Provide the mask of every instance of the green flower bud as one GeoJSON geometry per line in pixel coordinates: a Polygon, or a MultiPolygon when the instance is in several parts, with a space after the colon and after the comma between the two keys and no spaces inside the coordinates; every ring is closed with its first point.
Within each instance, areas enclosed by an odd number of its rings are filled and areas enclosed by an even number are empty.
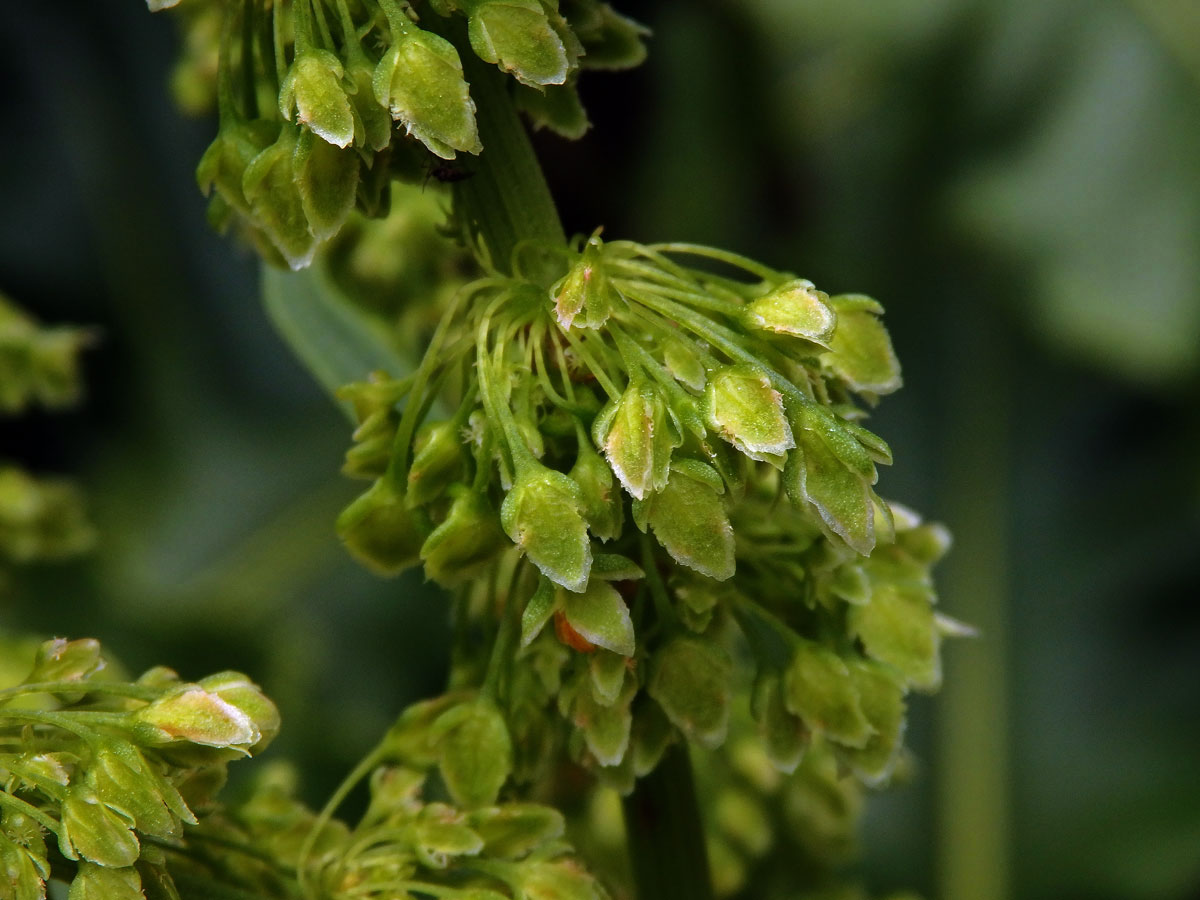
{"type": "Polygon", "coordinates": [[[638,66],[645,60],[647,52],[643,38],[650,33],[648,29],[636,22],[619,14],[607,3],[590,3],[585,4],[573,4],[569,12],[571,24],[585,51],[580,61],[582,67],[587,69],[622,70],[638,66]]]}
{"type": "Polygon", "coordinates": [[[386,576],[393,576],[420,562],[420,549],[426,539],[414,514],[405,504],[403,496],[396,492],[387,478],[380,478],[363,494],[358,497],[339,515],[336,525],[337,532],[351,554],[375,573],[386,576]]]}
{"type": "Polygon", "coordinates": [[[517,870],[522,896],[526,900],[603,900],[607,895],[596,881],[573,859],[552,861],[531,861],[524,864],[517,870]]]}
{"type": "Polygon", "coordinates": [[[663,361],[675,379],[696,391],[704,390],[707,378],[706,371],[699,355],[690,341],[682,338],[673,338],[665,341],[662,349],[663,361]]]}
{"type": "Polygon", "coordinates": [[[453,707],[438,718],[433,726],[440,752],[440,773],[457,805],[469,808],[493,804],[500,790],[512,771],[513,755],[511,739],[503,716],[493,703],[483,698],[453,707]]]}
{"type": "Polygon", "coordinates": [[[786,705],[783,683],[779,675],[773,672],[764,672],[756,681],[752,698],[752,711],[758,723],[764,749],[768,759],[780,771],[791,774],[799,764],[811,740],[811,734],[800,717],[791,712],[786,705]]]}
{"type": "Polygon", "coordinates": [[[845,746],[857,748],[865,747],[874,731],[862,708],[856,686],[845,661],[832,650],[810,641],[800,640],[784,677],[784,701],[788,710],[801,718],[810,730],[822,732],[830,739],[845,746]]]}
{"type": "Polygon", "coordinates": [[[142,744],[157,745],[184,742],[207,747],[235,749],[246,753],[263,738],[249,713],[213,692],[196,685],[186,685],[177,691],[159,698],[133,714],[134,734],[142,744]]]}
{"type": "Polygon", "coordinates": [[[373,86],[374,70],[363,57],[350,61],[347,71],[347,77],[353,88],[349,93],[355,117],[355,144],[379,152],[389,147],[392,135],[392,120],[389,110],[379,102],[375,95],[373,86]]]}
{"type": "Polygon", "coordinates": [[[467,816],[467,822],[484,841],[486,855],[493,858],[508,859],[522,858],[534,849],[563,836],[565,829],[565,822],[562,814],[552,807],[529,803],[511,803],[498,807],[490,807],[472,811],[467,816]]]}
{"type": "Polygon", "coordinates": [[[131,866],[139,856],[140,844],[129,823],[101,801],[88,785],[78,784],[68,788],[61,809],[60,849],[67,858],[92,861],[102,866],[120,867],[131,866]]]}
{"type": "Polygon", "coordinates": [[[588,583],[592,557],[583,510],[582,491],[569,476],[531,463],[526,471],[520,474],[504,500],[501,509],[501,522],[505,531],[522,552],[550,579],[571,591],[582,591],[588,583]]]}
{"type": "Polygon", "coordinates": [[[605,648],[623,657],[632,657],[635,650],[635,635],[629,611],[622,597],[609,582],[598,579],[591,579],[582,593],[567,593],[560,598],[564,618],[574,631],[592,645],[605,648]]]}
{"type": "Polygon", "coordinates": [[[52,682],[64,682],[85,681],[106,667],[106,661],[102,658],[100,644],[94,639],[69,640],[57,638],[45,642],[39,647],[31,673],[25,680],[25,684],[52,682]]]}
{"type": "Polygon", "coordinates": [[[875,545],[875,518],[874,499],[869,487],[876,479],[873,461],[855,437],[844,428],[834,414],[814,404],[806,404],[795,414],[794,431],[798,446],[789,454],[784,473],[784,481],[790,497],[795,504],[811,504],[823,524],[855,551],[868,556],[875,545]]]}
{"type": "Polygon", "coordinates": [[[732,661],[728,653],[711,641],[691,636],[677,636],[668,641],[654,656],[653,668],[647,683],[647,691],[660,705],[672,723],[690,739],[710,749],[720,746],[724,742],[727,732],[732,693],[732,661]]]}
{"type": "MultiPolygon", "coordinates": [[[[8,900],[45,900],[45,880],[49,875],[49,866],[43,855],[37,858],[31,850],[8,839],[3,832],[0,832],[0,896],[8,900]]],[[[5,824],[9,824],[6,817],[5,824]]]]}
{"type": "Polygon", "coordinates": [[[705,413],[709,427],[750,459],[771,461],[782,468],[782,455],[795,444],[780,395],[772,386],[766,375],[751,368],[739,366],[722,369],[714,374],[708,384],[705,397],[705,413]]]}
{"type": "Polygon", "coordinates": [[[518,85],[513,97],[514,104],[530,123],[534,129],[547,128],[556,134],[570,140],[577,140],[585,135],[591,124],[580,98],[573,78],[569,78],[566,84],[531,87],[518,85]]]}
{"type": "Polygon", "coordinates": [[[424,505],[439,496],[451,482],[458,478],[462,470],[463,456],[460,428],[454,421],[426,422],[417,433],[414,442],[414,455],[407,477],[406,502],[412,507],[424,505]]]}
{"type": "Polygon", "coordinates": [[[449,42],[438,36],[413,27],[406,30],[385,53],[376,68],[373,79],[374,93],[380,104],[389,109],[393,118],[401,122],[408,133],[422,142],[431,152],[444,159],[454,159],[457,150],[477,154],[482,151],[475,118],[475,105],[471,99],[457,52],[449,42]]]}
{"type": "Polygon", "coordinates": [[[252,753],[261,752],[274,738],[280,729],[281,721],[277,706],[246,676],[237,672],[227,671],[203,678],[197,683],[203,688],[243,712],[249,717],[261,737],[250,749],[252,753]]]}
{"type": "Polygon", "coordinates": [[[540,578],[534,593],[528,602],[523,612],[521,626],[521,648],[528,647],[541,631],[559,607],[559,589],[546,578],[540,578]]]}
{"type": "Polygon", "coordinates": [[[841,295],[831,299],[830,303],[837,312],[837,327],[828,345],[831,352],[823,357],[825,364],[853,390],[873,395],[888,394],[898,389],[902,383],[900,367],[887,332],[879,318],[884,310],[877,302],[863,295],[841,295]]]}
{"type": "Polygon", "coordinates": [[[310,230],[302,197],[298,189],[294,160],[299,138],[299,128],[285,127],[275,142],[255,156],[246,167],[242,181],[242,188],[253,224],[262,230],[294,271],[303,268],[310,263],[316,248],[316,242],[310,230]]]}
{"type": "Polygon", "coordinates": [[[559,85],[565,82],[571,67],[567,49],[549,19],[547,11],[537,0],[484,0],[471,7],[468,29],[471,46],[480,58],[509,72],[521,82],[529,86],[559,85]]]}
{"type": "Polygon", "coordinates": [[[732,576],[735,570],[734,536],[722,498],[723,484],[716,472],[699,462],[684,460],[674,466],[668,483],[662,490],[636,505],[658,541],[676,561],[714,579],[724,580],[732,576]]]}
{"type": "Polygon", "coordinates": [[[599,702],[587,685],[582,685],[575,695],[572,707],[572,721],[581,732],[588,751],[602,768],[618,766],[624,761],[630,741],[632,722],[630,705],[637,688],[631,683],[616,702],[607,704],[599,702]]]}
{"type": "Polygon", "coordinates": [[[624,511],[621,495],[614,481],[612,469],[592,448],[585,435],[580,434],[576,461],[568,476],[579,486],[584,513],[591,534],[604,542],[619,537],[623,527],[624,511]]]}
{"type": "Polygon", "coordinates": [[[141,877],[136,869],[131,866],[114,868],[84,862],[79,868],[72,882],[66,900],[144,900],[141,877]]]}
{"type": "Polygon", "coordinates": [[[851,631],[861,642],[868,656],[895,668],[911,686],[924,690],[935,690],[941,682],[940,652],[940,630],[935,619],[932,590],[925,585],[909,581],[887,582],[873,584],[869,603],[851,608],[848,615],[848,624],[851,631]]]}
{"type": "Polygon", "coordinates": [[[764,296],[756,299],[747,305],[743,313],[745,321],[751,328],[799,337],[822,346],[828,346],[835,334],[839,319],[830,304],[828,296],[820,291],[815,290],[811,282],[801,279],[780,285],[764,296]]]}
{"type": "Polygon", "coordinates": [[[430,803],[423,807],[414,821],[414,834],[418,857],[425,865],[442,870],[447,867],[451,857],[478,855],[484,846],[484,839],[470,827],[462,813],[443,803],[430,803]]]}
{"type": "Polygon", "coordinates": [[[421,547],[420,553],[427,577],[446,587],[452,587],[475,575],[480,567],[489,562],[506,544],[505,536],[500,528],[496,512],[484,497],[463,485],[453,485],[450,490],[453,500],[448,516],[429,536],[421,547]]]}
{"type": "Polygon", "coordinates": [[[341,61],[334,53],[323,49],[307,49],[297,55],[280,88],[278,101],[280,113],[285,120],[291,121],[294,109],[298,120],[324,141],[341,148],[349,147],[354,137],[354,117],[343,83],[345,71],[341,61]]]}
{"type": "Polygon", "coordinates": [[[312,133],[304,131],[297,142],[293,164],[296,185],[309,228],[317,241],[323,241],[335,234],[342,226],[355,206],[360,167],[359,154],[352,149],[343,149],[314,137],[312,133]]]}
{"type": "Polygon", "coordinates": [[[557,320],[563,329],[569,329],[574,325],[584,328],[599,329],[607,322],[613,308],[619,300],[619,295],[609,282],[601,255],[601,240],[594,235],[586,244],[581,255],[567,274],[551,291],[556,303],[555,308],[557,320]]]}
{"type": "Polygon", "coordinates": [[[905,707],[902,688],[893,673],[883,666],[863,660],[851,660],[849,667],[864,714],[875,731],[862,748],[842,748],[839,755],[866,784],[873,785],[883,784],[891,776],[901,747],[905,722],[905,707]]]}
{"type": "Polygon", "coordinates": [[[682,439],[662,397],[658,391],[643,381],[633,380],[616,403],[611,405],[597,416],[593,436],[597,445],[602,447],[612,469],[627,491],[636,499],[642,499],[647,493],[662,489],[669,479],[671,452],[682,444],[682,439]]]}
{"type": "Polygon", "coordinates": [[[262,120],[255,120],[251,122],[225,124],[203,155],[197,167],[196,178],[201,192],[207,196],[213,190],[229,207],[246,216],[251,216],[251,208],[243,187],[246,170],[252,161],[274,144],[280,133],[279,126],[262,120]]]}
{"type": "Polygon", "coordinates": [[[601,648],[589,656],[589,673],[593,698],[602,705],[609,706],[615,703],[621,693],[628,667],[626,657],[601,648]]]}

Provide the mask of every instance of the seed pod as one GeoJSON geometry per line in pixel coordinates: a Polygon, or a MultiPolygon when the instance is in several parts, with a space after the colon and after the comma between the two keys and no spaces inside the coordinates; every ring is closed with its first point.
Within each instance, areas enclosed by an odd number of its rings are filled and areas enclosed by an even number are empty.
{"type": "Polygon", "coordinates": [[[339,515],[336,525],[337,532],[351,554],[370,569],[380,575],[393,576],[420,562],[420,549],[426,538],[413,511],[407,508],[403,497],[394,490],[386,478],[380,478],[363,494],[358,497],[339,515]]]}
{"type": "Polygon", "coordinates": [[[453,499],[448,516],[427,538],[421,548],[420,554],[428,577],[445,587],[453,587],[472,577],[506,545],[505,536],[500,528],[497,513],[484,497],[463,485],[453,485],[450,490],[453,499]]]}
{"type": "Polygon", "coordinates": [[[636,499],[642,499],[647,493],[664,488],[669,477],[672,450],[683,442],[659,392],[642,380],[633,380],[616,403],[611,405],[597,416],[593,436],[597,445],[602,447],[612,469],[627,491],[636,499]]]}
{"type": "Polygon", "coordinates": [[[324,141],[339,148],[346,148],[352,143],[354,136],[354,120],[351,107],[343,82],[345,71],[341,60],[332,52],[322,49],[307,49],[297,55],[280,88],[278,102],[280,113],[286,121],[292,121],[294,110],[299,121],[324,141]]]}

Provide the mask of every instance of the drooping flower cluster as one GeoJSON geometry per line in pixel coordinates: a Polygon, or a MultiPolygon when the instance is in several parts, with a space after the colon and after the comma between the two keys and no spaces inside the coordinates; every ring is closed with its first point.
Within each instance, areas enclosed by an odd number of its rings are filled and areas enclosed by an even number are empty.
{"type": "MultiPolygon", "coordinates": [[[[218,228],[237,227],[270,260],[299,269],[309,264],[317,247],[340,229],[354,208],[374,216],[386,211],[393,176],[426,177],[441,160],[482,152],[475,104],[459,53],[443,34],[462,26],[454,20],[465,17],[470,46],[479,58],[511,75],[519,104],[536,122],[577,138],[588,126],[575,86],[581,68],[625,68],[643,59],[642,29],[598,0],[547,0],[267,0],[239,3],[220,0],[189,0],[183,5],[187,67],[177,74],[176,92],[199,107],[210,84],[221,116],[219,132],[196,171],[201,188],[212,195],[208,216],[218,228]]],[[[148,0],[153,10],[177,5],[180,0],[148,0]]]]}
{"type": "Polygon", "coordinates": [[[686,245],[645,246],[592,238],[562,257],[557,279],[525,274],[523,258],[542,260],[545,248],[521,248],[511,277],[489,276],[464,289],[441,319],[419,369],[400,381],[384,376],[345,389],[361,420],[347,470],[375,481],[342,515],[338,528],[352,554],[385,575],[422,563],[429,579],[489,595],[471,607],[486,620],[522,612],[520,639],[497,651],[530,663],[513,669],[508,725],[524,735],[552,727],[545,711],[557,707],[570,750],[625,788],[652,767],[677,732],[710,748],[724,741],[738,660],[749,658],[756,685],[754,711],[771,757],[781,769],[794,770],[814,734],[832,744],[843,762],[870,782],[886,779],[900,745],[906,691],[936,687],[939,637],[957,626],[935,614],[929,569],[948,545],[945,531],[877,498],[875,465],[891,461],[887,446],[861,424],[866,406],[900,385],[899,369],[875,302],[859,295],[827,296],[810,283],[721,251],[686,245]],[[519,556],[538,576],[519,574],[519,556]]]}

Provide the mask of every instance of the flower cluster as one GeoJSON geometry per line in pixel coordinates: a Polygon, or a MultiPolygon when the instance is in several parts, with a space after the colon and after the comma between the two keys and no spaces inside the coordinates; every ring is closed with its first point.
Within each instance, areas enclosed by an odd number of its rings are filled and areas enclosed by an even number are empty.
{"type": "Polygon", "coordinates": [[[890,462],[888,446],[862,425],[866,407],[901,384],[898,367],[876,302],[860,295],[828,296],[808,282],[731,254],[691,245],[647,246],[592,237],[560,255],[558,276],[543,276],[548,247],[522,246],[513,260],[513,276],[491,275],[461,290],[443,316],[417,371],[400,380],[381,375],[345,389],[361,421],[346,469],[374,482],[339,518],[338,528],[351,553],[383,575],[421,564],[428,578],[461,591],[464,606],[495,631],[493,653],[519,660],[508,683],[506,719],[531,761],[519,770],[534,778],[554,708],[566,731],[553,738],[624,789],[652,767],[677,733],[711,748],[723,742],[740,661],[749,660],[755,681],[754,712],[773,762],[790,772],[816,734],[867,782],[887,779],[900,744],[907,690],[936,688],[939,639],[957,626],[935,614],[929,569],[947,547],[947,534],[875,495],[876,464],[890,462]],[[520,611],[520,635],[504,646],[505,622],[520,611]]]}
{"type": "Polygon", "coordinates": [[[276,708],[246,676],[227,671],[190,684],[164,668],[153,668],[131,683],[114,677],[95,640],[53,640],[41,645],[29,675],[18,685],[0,689],[0,896],[17,900],[44,900],[48,877],[71,880],[71,900],[141,900],[145,883],[159,885],[163,897],[172,881],[162,850],[182,842],[185,826],[195,825],[223,783],[229,761],[261,751],[271,740],[280,726],[276,708]]]}
{"type": "MultiPolygon", "coordinates": [[[[196,171],[201,188],[212,195],[208,216],[218,228],[237,227],[267,259],[299,269],[309,264],[317,247],[340,229],[354,208],[375,216],[387,210],[390,182],[396,174],[419,178],[441,160],[482,152],[475,106],[459,52],[446,37],[465,18],[469,45],[478,57],[511,75],[520,104],[536,122],[577,138],[588,125],[574,85],[581,67],[620,68],[637,64],[644,57],[643,29],[598,0],[570,0],[560,9],[556,0],[429,0],[428,4],[395,0],[271,0],[242,3],[190,0],[185,5],[187,64],[176,80],[176,92],[191,106],[201,105],[207,83],[213,81],[221,127],[196,171]]],[[[174,6],[179,0],[148,0],[152,9],[174,6]]]]}

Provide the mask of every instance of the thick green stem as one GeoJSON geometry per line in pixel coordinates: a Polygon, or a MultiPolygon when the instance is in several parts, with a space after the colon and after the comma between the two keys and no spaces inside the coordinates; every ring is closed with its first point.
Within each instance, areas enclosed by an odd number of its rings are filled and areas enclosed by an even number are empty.
{"type": "Polygon", "coordinates": [[[696,795],[690,759],[686,744],[676,744],[669,749],[653,772],[638,781],[634,792],[623,801],[627,839],[638,900],[660,900],[677,897],[689,900],[712,900],[714,895],[711,887],[705,837],[696,795]]]}
{"type": "Polygon", "coordinates": [[[467,232],[481,241],[493,267],[506,274],[511,274],[512,252],[519,242],[531,239],[557,246],[565,245],[566,237],[553,199],[527,134],[509,96],[506,76],[495,67],[479,60],[471,49],[461,22],[457,20],[435,24],[457,47],[477,110],[477,120],[483,151],[479,158],[466,161],[465,170],[468,176],[454,183],[454,210],[467,232]]]}

